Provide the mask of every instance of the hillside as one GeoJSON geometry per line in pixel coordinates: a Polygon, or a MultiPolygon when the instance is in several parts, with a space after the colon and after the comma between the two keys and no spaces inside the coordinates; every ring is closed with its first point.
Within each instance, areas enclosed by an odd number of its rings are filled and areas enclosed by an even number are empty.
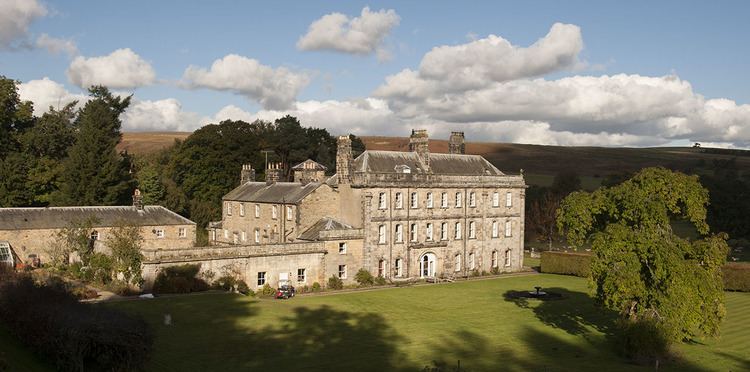
{"type": "MultiPolygon", "coordinates": [[[[524,168],[528,183],[539,185],[549,185],[554,175],[562,171],[574,171],[582,176],[584,187],[591,189],[597,187],[604,176],[637,171],[645,167],[656,166],[663,166],[692,173],[708,173],[715,167],[713,162],[735,160],[737,168],[744,172],[750,172],[750,151],[679,147],[635,148],[583,147],[549,146],[501,143],[467,142],[466,153],[483,155],[501,170],[508,173],[517,173],[524,168]]],[[[124,134],[119,148],[133,154],[140,155],[154,152],[172,145],[176,139],[184,139],[191,133],[185,132],[132,132],[124,134]]],[[[405,151],[408,146],[408,137],[389,137],[371,136],[362,138],[368,149],[377,150],[405,151]]],[[[430,140],[430,151],[443,154],[448,151],[448,140],[430,140]]]]}

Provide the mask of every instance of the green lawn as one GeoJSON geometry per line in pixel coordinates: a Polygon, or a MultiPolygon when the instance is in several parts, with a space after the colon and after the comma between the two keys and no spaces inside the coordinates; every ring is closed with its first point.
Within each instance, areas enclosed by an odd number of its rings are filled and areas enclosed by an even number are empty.
{"type": "MultiPolygon", "coordinates": [[[[203,294],[111,303],[106,305],[142,315],[154,328],[156,335],[155,348],[149,371],[295,370],[316,371],[352,370],[359,371],[384,371],[419,370],[437,360],[454,367],[459,359],[463,368],[470,371],[527,370],[567,371],[572,370],[610,371],[653,370],[631,365],[614,353],[610,337],[615,314],[599,311],[586,293],[586,280],[575,277],[542,274],[465,282],[317,296],[302,296],[289,300],[259,300],[231,294],[203,294]],[[508,291],[530,289],[536,285],[562,293],[568,298],[557,301],[507,301],[502,295],[508,291]],[[170,313],[174,324],[165,327],[162,316],[170,313]]],[[[727,293],[728,315],[720,338],[677,347],[680,360],[661,366],[660,370],[701,371],[706,370],[729,371],[750,370],[750,293],[727,293]]],[[[33,356],[19,347],[0,330],[0,346],[15,359],[10,370],[42,370],[33,361],[33,356]]]]}
{"type": "MultiPolygon", "coordinates": [[[[586,280],[574,277],[550,275],[527,276],[320,296],[298,297],[291,300],[257,300],[229,294],[208,294],[116,303],[108,305],[143,315],[156,329],[157,339],[151,370],[348,370],[369,371],[418,370],[435,360],[454,365],[460,360],[462,366],[471,370],[638,370],[616,355],[608,337],[615,315],[598,310],[586,294],[586,280]],[[505,300],[502,295],[510,290],[529,289],[535,285],[562,292],[568,299],[545,302],[514,302],[505,300]],[[173,326],[163,326],[163,316],[166,312],[172,315],[173,326]]],[[[750,368],[750,294],[727,293],[728,314],[722,339],[678,347],[683,360],[661,367],[668,370],[745,370],[750,368]]]]}

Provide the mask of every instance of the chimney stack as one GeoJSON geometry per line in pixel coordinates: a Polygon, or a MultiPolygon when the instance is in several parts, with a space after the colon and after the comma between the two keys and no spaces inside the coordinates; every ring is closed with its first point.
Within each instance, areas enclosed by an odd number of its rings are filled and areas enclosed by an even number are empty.
{"type": "Polygon", "coordinates": [[[352,147],[352,143],[351,138],[347,135],[339,136],[337,142],[336,169],[339,184],[347,184],[351,183],[351,168],[353,164],[352,147]]]}
{"type": "Polygon", "coordinates": [[[251,164],[243,164],[242,166],[240,179],[241,177],[240,185],[244,184],[248,182],[254,182],[256,177],[255,172],[251,164]]]}
{"type": "Polygon", "coordinates": [[[465,141],[464,132],[451,132],[449,140],[449,154],[465,154],[465,141]]]}
{"type": "Polygon", "coordinates": [[[278,182],[281,178],[282,170],[282,163],[268,163],[268,169],[266,169],[265,180],[268,185],[278,182]]]}
{"type": "Polygon", "coordinates": [[[139,189],[136,188],[134,191],[133,198],[132,196],[133,202],[133,206],[139,211],[144,209],[143,201],[143,197],[139,189]]]}
{"type": "Polygon", "coordinates": [[[409,147],[409,151],[416,152],[421,161],[424,165],[427,171],[429,171],[430,167],[429,151],[428,142],[428,135],[427,130],[423,129],[413,129],[410,138],[409,147]]]}

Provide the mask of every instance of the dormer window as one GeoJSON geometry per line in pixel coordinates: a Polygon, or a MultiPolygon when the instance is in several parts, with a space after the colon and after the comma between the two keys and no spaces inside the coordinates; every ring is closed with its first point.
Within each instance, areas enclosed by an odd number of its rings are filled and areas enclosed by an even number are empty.
{"type": "Polygon", "coordinates": [[[411,170],[409,166],[405,165],[398,165],[393,169],[397,172],[396,173],[410,174],[411,172],[411,170]]]}

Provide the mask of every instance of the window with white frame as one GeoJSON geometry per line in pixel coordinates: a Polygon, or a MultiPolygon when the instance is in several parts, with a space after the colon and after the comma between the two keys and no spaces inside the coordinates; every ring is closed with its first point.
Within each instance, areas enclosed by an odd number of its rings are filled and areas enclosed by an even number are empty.
{"type": "Polygon", "coordinates": [[[417,209],[418,207],[418,193],[416,192],[412,192],[410,198],[410,205],[411,209],[417,209]]]}
{"type": "Polygon", "coordinates": [[[260,243],[260,231],[257,227],[254,231],[254,242],[256,243],[260,243]]]}
{"type": "Polygon", "coordinates": [[[475,268],[475,255],[473,252],[469,254],[468,261],[469,268],[470,270],[474,270],[475,268]]]}
{"type": "Polygon", "coordinates": [[[469,206],[472,207],[476,207],[476,193],[474,192],[470,192],[469,197],[469,206]]]}
{"type": "Polygon", "coordinates": [[[229,237],[229,231],[226,229],[223,230],[224,234],[222,235],[224,235],[224,239],[228,239],[229,237]]]}
{"type": "Polygon", "coordinates": [[[491,258],[491,267],[493,268],[497,268],[498,266],[498,252],[496,251],[492,251],[491,258]]]}
{"type": "Polygon", "coordinates": [[[495,207],[499,207],[499,194],[498,192],[494,192],[492,198],[492,206],[495,207]]]}
{"type": "Polygon", "coordinates": [[[211,230],[211,239],[212,241],[216,241],[216,230],[211,230]]]}
{"type": "Polygon", "coordinates": [[[429,208],[433,208],[433,202],[434,204],[433,198],[433,194],[432,192],[428,192],[426,195],[426,207],[429,208]]]}
{"type": "Polygon", "coordinates": [[[397,277],[401,277],[403,273],[403,260],[400,258],[399,258],[395,260],[395,274],[397,277]]]}
{"type": "Polygon", "coordinates": [[[455,225],[455,232],[454,239],[458,240],[462,239],[462,227],[461,222],[456,222],[455,225]]]}
{"type": "Polygon", "coordinates": [[[476,237],[476,222],[474,221],[470,221],[469,224],[469,238],[471,239],[475,239],[476,237]]]}
{"type": "Polygon", "coordinates": [[[403,207],[403,199],[402,194],[401,192],[397,192],[395,195],[395,208],[398,209],[402,209],[403,207]]]}
{"type": "Polygon", "coordinates": [[[385,276],[386,264],[385,260],[381,259],[378,263],[378,277],[383,277],[385,276]]]}
{"type": "Polygon", "coordinates": [[[461,192],[457,192],[455,195],[455,207],[457,208],[461,208],[462,206],[462,194],[461,192]]]}
{"type": "Polygon", "coordinates": [[[260,217],[260,209],[261,209],[259,204],[255,204],[255,217],[258,218],[260,217]]]}
{"type": "Polygon", "coordinates": [[[505,265],[506,267],[511,266],[511,252],[510,250],[506,250],[505,253],[505,265]]]}
{"type": "Polygon", "coordinates": [[[92,231],[90,235],[90,239],[91,241],[95,241],[100,239],[100,235],[98,231],[94,230],[95,231],[92,231]]]}
{"type": "Polygon", "coordinates": [[[454,257],[454,271],[459,272],[457,271],[461,271],[461,256],[460,254],[456,254],[454,257]]]}
{"type": "Polygon", "coordinates": [[[162,229],[156,229],[155,233],[157,238],[164,238],[165,236],[165,231],[162,229]]]}
{"type": "Polygon", "coordinates": [[[266,284],[266,272],[258,272],[257,277],[257,284],[258,286],[262,286],[266,284]]]}
{"type": "Polygon", "coordinates": [[[306,281],[306,269],[304,268],[298,268],[297,275],[297,282],[300,283],[305,283],[306,281]]]}
{"type": "Polygon", "coordinates": [[[426,240],[428,241],[432,241],[433,239],[433,224],[431,223],[427,223],[426,226],[426,240]]]}
{"type": "Polygon", "coordinates": [[[446,222],[442,222],[441,225],[441,233],[440,231],[441,240],[448,240],[448,233],[449,235],[448,228],[448,223],[446,222]]]}
{"type": "Polygon", "coordinates": [[[228,216],[232,216],[232,204],[231,202],[227,202],[226,205],[226,209],[227,209],[226,213],[228,216]]]}
{"type": "Polygon", "coordinates": [[[232,237],[233,235],[233,239],[232,240],[233,244],[238,244],[239,240],[239,234],[238,236],[237,232],[233,232],[232,237]]]}
{"type": "Polygon", "coordinates": [[[178,237],[181,238],[185,238],[187,237],[187,233],[186,228],[182,227],[178,229],[178,237]]]}
{"type": "Polygon", "coordinates": [[[338,265],[338,277],[341,279],[346,279],[347,275],[347,266],[345,265],[338,265]]]}
{"type": "Polygon", "coordinates": [[[505,222],[505,237],[511,237],[512,235],[512,222],[509,220],[505,222]]]}
{"type": "Polygon", "coordinates": [[[492,238],[497,238],[499,235],[499,229],[498,222],[496,221],[492,221],[492,230],[491,234],[492,238]]]}
{"type": "Polygon", "coordinates": [[[338,250],[339,254],[346,254],[347,252],[347,243],[345,242],[340,242],[339,245],[338,250]]]}
{"type": "Polygon", "coordinates": [[[379,225],[378,230],[378,243],[381,244],[385,244],[386,242],[386,226],[384,225],[379,225]]]}
{"type": "Polygon", "coordinates": [[[244,230],[242,231],[241,232],[241,239],[243,242],[247,240],[246,233],[244,230]]]}
{"type": "Polygon", "coordinates": [[[378,204],[378,208],[381,209],[386,209],[387,205],[386,195],[384,192],[380,192],[379,195],[378,204]]]}
{"type": "Polygon", "coordinates": [[[288,221],[292,221],[294,215],[293,208],[292,206],[286,206],[286,218],[288,221]]]}
{"type": "Polygon", "coordinates": [[[441,208],[448,208],[448,194],[444,192],[442,193],[441,194],[441,208]]]}
{"type": "Polygon", "coordinates": [[[417,224],[416,223],[412,223],[410,226],[410,241],[413,242],[417,242],[418,238],[417,224]]]}
{"type": "Polygon", "coordinates": [[[400,224],[396,224],[395,227],[395,242],[400,243],[404,242],[403,241],[403,226],[400,224]]]}
{"type": "Polygon", "coordinates": [[[272,205],[272,219],[277,219],[278,215],[278,207],[276,205],[272,205]]]}
{"type": "Polygon", "coordinates": [[[512,193],[510,192],[506,192],[506,207],[512,207],[512,193]]]}
{"type": "Polygon", "coordinates": [[[239,209],[240,216],[244,217],[245,215],[245,204],[240,202],[239,209]]]}

